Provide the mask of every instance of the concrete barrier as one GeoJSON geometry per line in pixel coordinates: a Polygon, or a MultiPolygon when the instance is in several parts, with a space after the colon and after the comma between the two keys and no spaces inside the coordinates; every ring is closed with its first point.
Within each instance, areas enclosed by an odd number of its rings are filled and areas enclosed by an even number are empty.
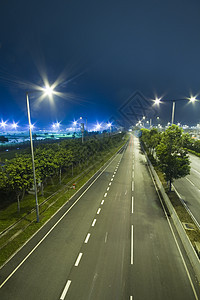
{"type": "Polygon", "coordinates": [[[146,159],[158,187],[160,191],[166,206],[167,206],[169,212],[172,220],[176,228],[184,247],[190,261],[192,265],[199,282],[200,282],[200,261],[198,256],[192,244],[189,239],[183,226],[167,194],[166,193],[164,188],[155,170],[147,156],[146,151],[145,153],[146,159]]]}

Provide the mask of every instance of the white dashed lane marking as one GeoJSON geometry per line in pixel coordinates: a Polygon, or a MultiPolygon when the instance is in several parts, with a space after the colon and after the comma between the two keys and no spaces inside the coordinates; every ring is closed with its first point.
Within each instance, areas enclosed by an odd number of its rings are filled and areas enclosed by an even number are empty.
{"type": "Polygon", "coordinates": [[[64,289],[60,298],[60,300],[64,300],[70,286],[71,282],[71,280],[68,280],[66,284],[64,289]]]}
{"type": "Polygon", "coordinates": [[[88,241],[90,237],[90,235],[92,234],[88,233],[84,242],[84,243],[88,243],[88,241]]]}
{"type": "Polygon", "coordinates": [[[94,219],[92,225],[92,227],[94,227],[96,222],[96,219],[94,219]]]}
{"type": "Polygon", "coordinates": [[[79,253],[79,254],[75,263],[76,268],[79,264],[82,257],[83,253],[79,253]]]}

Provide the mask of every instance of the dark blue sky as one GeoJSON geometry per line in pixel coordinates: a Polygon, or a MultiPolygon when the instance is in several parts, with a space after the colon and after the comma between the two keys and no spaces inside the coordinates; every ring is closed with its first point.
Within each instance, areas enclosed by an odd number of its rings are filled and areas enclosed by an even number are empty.
{"type": "MultiPolygon", "coordinates": [[[[171,118],[171,103],[165,104],[155,111],[150,109],[152,103],[149,99],[164,95],[166,99],[176,99],[198,94],[200,89],[200,2],[196,0],[187,1],[183,0],[154,1],[146,0],[131,1],[127,0],[59,0],[55,1],[37,0],[32,1],[22,0],[1,0],[0,7],[0,116],[3,120],[18,121],[22,124],[27,124],[25,91],[33,89],[32,84],[43,85],[43,79],[47,77],[51,85],[59,78],[56,90],[63,93],[62,97],[54,96],[54,106],[50,105],[47,98],[38,104],[38,94],[31,98],[31,112],[33,121],[42,127],[57,120],[66,124],[82,115],[88,117],[88,122],[103,121],[110,119],[118,120],[123,123],[127,118],[134,123],[144,114],[153,117],[159,115],[163,122],[168,122],[171,118]],[[140,92],[140,111],[135,96],[131,97],[136,92],[140,92]],[[123,105],[127,105],[126,112],[122,113],[123,105]],[[150,107],[145,111],[145,105],[150,107]],[[132,114],[127,112],[131,109],[132,114]],[[145,96],[145,101],[141,100],[145,96]]],[[[176,109],[175,122],[194,124],[200,121],[200,103],[193,105],[188,105],[187,101],[177,102],[176,109]]]]}

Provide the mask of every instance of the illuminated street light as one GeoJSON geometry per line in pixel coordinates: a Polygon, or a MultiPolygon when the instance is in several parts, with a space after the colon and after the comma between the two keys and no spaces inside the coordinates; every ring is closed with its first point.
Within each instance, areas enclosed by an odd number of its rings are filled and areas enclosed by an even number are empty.
{"type": "Polygon", "coordinates": [[[60,122],[56,122],[55,125],[55,127],[59,129],[60,127],[60,122]]]}
{"type": "Polygon", "coordinates": [[[73,125],[76,126],[77,125],[77,121],[73,121],[73,125]]]}
{"type": "Polygon", "coordinates": [[[54,94],[53,87],[48,85],[47,86],[43,88],[44,94],[45,97],[46,95],[50,97],[51,95],[52,97],[53,92],[54,94]]]}
{"type": "Polygon", "coordinates": [[[157,96],[155,100],[154,99],[154,104],[157,105],[159,105],[161,102],[161,98],[157,98],[157,96]]]}
{"type": "Polygon", "coordinates": [[[16,130],[18,126],[18,123],[15,123],[13,120],[13,123],[11,125],[12,128],[16,130]]]}
{"type": "Polygon", "coordinates": [[[193,103],[194,102],[197,100],[195,96],[194,98],[193,96],[189,98],[189,101],[193,103]]]}
{"type": "Polygon", "coordinates": [[[7,121],[3,122],[5,121],[1,120],[0,126],[4,128],[7,126],[7,121]]]}
{"type": "MultiPolygon", "coordinates": [[[[34,153],[33,146],[32,135],[32,131],[33,125],[31,123],[30,109],[29,100],[29,93],[27,92],[26,91],[27,108],[28,120],[29,124],[30,142],[31,146],[32,164],[33,171],[34,187],[35,192],[36,210],[37,222],[39,222],[39,210],[37,194],[37,190],[36,179],[35,170],[34,153]]],[[[45,94],[46,95],[51,96],[53,91],[48,84],[43,90],[45,94]]]]}
{"type": "Polygon", "coordinates": [[[97,123],[96,128],[96,129],[98,132],[101,128],[101,124],[97,123]]]}
{"type": "Polygon", "coordinates": [[[110,123],[107,123],[107,126],[110,130],[111,133],[112,123],[108,122],[110,123]]]}
{"type": "MultiPolygon", "coordinates": [[[[196,97],[192,96],[189,98],[176,99],[172,100],[165,100],[165,102],[172,102],[172,106],[171,121],[171,125],[175,124],[174,123],[175,111],[175,105],[177,101],[181,101],[188,100],[191,102],[199,101],[195,98],[197,97],[195,96],[196,97]]],[[[154,100],[155,104],[159,104],[161,101],[160,102],[161,98],[157,98],[154,100]]]]}
{"type": "Polygon", "coordinates": [[[175,108],[175,104],[177,101],[181,101],[189,99],[190,102],[195,103],[193,102],[198,101],[196,98],[196,96],[191,96],[190,98],[178,99],[172,100],[173,105],[172,106],[172,112],[171,125],[175,124],[174,123],[175,108]]]}

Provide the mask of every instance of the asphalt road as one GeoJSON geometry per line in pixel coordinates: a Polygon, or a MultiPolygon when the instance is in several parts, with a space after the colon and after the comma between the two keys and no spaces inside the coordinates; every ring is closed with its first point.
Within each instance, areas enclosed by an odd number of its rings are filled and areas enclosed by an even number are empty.
{"type": "Polygon", "coordinates": [[[181,241],[173,235],[173,230],[163,211],[147,168],[145,157],[140,151],[138,140],[132,137],[127,148],[123,153],[117,155],[105,170],[95,180],[79,198],[73,203],[73,208],[69,204],[54,218],[0,270],[0,300],[7,300],[13,299],[17,300],[30,299],[44,300],[67,299],[95,299],[127,299],[132,300],[179,299],[183,300],[200,299],[200,291],[193,272],[181,244],[179,249],[176,243],[181,241]]]}
{"type": "Polygon", "coordinates": [[[191,168],[190,174],[183,178],[174,181],[173,185],[182,199],[183,199],[197,221],[200,225],[200,158],[194,155],[190,154],[191,168]]]}

